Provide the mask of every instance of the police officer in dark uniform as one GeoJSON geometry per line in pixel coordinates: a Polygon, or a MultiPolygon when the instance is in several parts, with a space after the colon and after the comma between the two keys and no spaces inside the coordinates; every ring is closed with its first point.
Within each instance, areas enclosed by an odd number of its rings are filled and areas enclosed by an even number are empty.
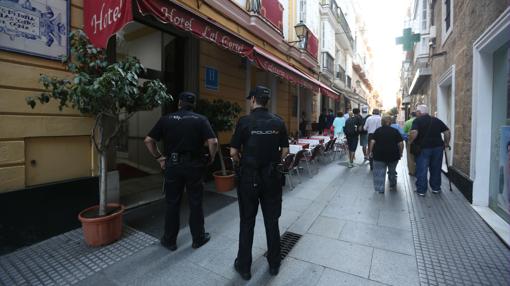
{"type": "Polygon", "coordinates": [[[267,88],[262,86],[258,86],[250,92],[247,99],[251,101],[251,114],[240,118],[231,141],[231,156],[235,161],[240,163],[238,191],[238,198],[240,213],[240,225],[239,248],[234,267],[244,280],[251,279],[252,248],[255,222],[259,201],[263,213],[268,249],[267,258],[271,275],[277,275],[280,267],[280,237],[278,221],[281,214],[282,198],[282,176],[278,169],[284,157],[288,154],[289,143],[286,127],[282,119],[268,111],[266,107],[272,92],[267,88]]]}
{"type": "Polygon", "coordinates": [[[167,207],[165,221],[165,232],[161,240],[162,245],[172,251],[177,249],[176,239],[179,231],[179,220],[180,204],[184,189],[186,188],[190,209],[189,224],[193,240],[192,248],[199,248],[210,240],[210,235],[204,231],[204,218],[202,206],[203,186],[203,177],[206,166],[212,162],[218,149],[218,141],[207,118],[192,111],[197,97],[192,92],[184,92],[179,95],[179,111],[161,117],[145,139],[144,142],[149,151],[160,164],[165,176],[164,188],[166,196],[167,207]],[[156,144],[162,138],[164,142],[164,155],[159,151],[156,144]],[[207,144],[209,151],[209,160],[204,159],[203,144],[207,144]]]}

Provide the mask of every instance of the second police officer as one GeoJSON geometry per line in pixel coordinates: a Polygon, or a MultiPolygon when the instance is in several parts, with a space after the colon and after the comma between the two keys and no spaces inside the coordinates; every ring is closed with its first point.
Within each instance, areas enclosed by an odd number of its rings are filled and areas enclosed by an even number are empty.
{"type": "Polygon", "coordinates": [[[177,249],[176,241],[179,230],[179,220],[180,204],[184,189],[186,189],[190,209],[189,224],[193,241],[192,247],[197,249],[209,241],[210,235],[204,231],[204,217],[202,205],[203,187],[203,177],[207,163],[204,159],[203,150],[204,142],[209,146],[209,163],[213,161],[218,148],[218,141],[207,118],[192,111],[196,101],[195,93],[184,92],[179,95],[179,111],[161,117],[144,141],[149,151],[160,164],[165,174],[164,186],[166,202],[166,210],[164,235],[161,239],[161,244],[172,251],[177,249]],[[163,138],[164,141],[164,154],[160,153],[155,143],[163,138]]]}
{"type": "Polygon", "coordinates": [[[282,119],[268,111],[266,107],[271,96],[271,90],[263,86],[258,86],[252,90],[247,98],[250,102],[251,114],[240,118],[231,141],[231,157],[240,164],[238,191],[238,199],[240,214],[240,229],[238,254],[234,264],[236,270],[245,281],[251,279],[252,249],[255,222],[259,204],[260,203],[264,219],[268,249],[267,258],[271,275],[277,275],[280,267],[280,237],[278,220],[281,214],[282,202],[282,177],[278,167],[282,160],[288,153],[289,144],[286,126],[282,119]]]}

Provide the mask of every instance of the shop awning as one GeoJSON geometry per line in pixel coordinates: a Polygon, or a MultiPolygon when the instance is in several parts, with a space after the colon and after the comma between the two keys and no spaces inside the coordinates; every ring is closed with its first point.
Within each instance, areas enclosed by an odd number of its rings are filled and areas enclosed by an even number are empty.
{"type": "Polygon", "coordinates": [[[253,45],[230,32],[219,24],[200,16],[180,5],[167,0],[136,0],[138,11],[143,15],[151,15],[159,21],[163,23],[172,25],[181,30],[192,33],[196,37],[213,43],[243,57],[251,58],[253,49],[253,45]]]}
{"type": "Polygon", "coordinates": [[[412,82],[410,88],[410,95],[417,94],[419,90],[423,84],[426,80],[428,78],[431,76],[431,71],[430,67],[423,67],[418,69],[412,82]]]}
{"type": "Polygon", "coordinates": [[[107,45],[108,39],[134,18],[132,12],[134,8],[143,16],[151,16],[162,23],[170,25],[186,32],[192,33],[196,37],[211,42],[240,56],[245,57],[256,63],[258,67],[285,79],[294,84],[299,85],[339,101],[338,93],[319,81],[305,74],[261,48],[255,47],[249,42],[230,32],[226,28],[215,22],[199,15],[180,4],[167,0],[112,0],[110,1],[84,1],[84,30],[91,41],[95,46],[103,48],[107,45]],[[134,3],[135,7],[131,7],[131,3],[134,3]]]}
{"type": "Polygon", "coordinates": [[[253,58],[258,67],[285,79],[294,84],[302,86],[315,92],[319,91],[323,94],[336,100],[340,100],[338,94],[330,88],[321,82],[303,73],[282,60],[261,48],[257,47],[254,47],[254,54],[253,58]]]}

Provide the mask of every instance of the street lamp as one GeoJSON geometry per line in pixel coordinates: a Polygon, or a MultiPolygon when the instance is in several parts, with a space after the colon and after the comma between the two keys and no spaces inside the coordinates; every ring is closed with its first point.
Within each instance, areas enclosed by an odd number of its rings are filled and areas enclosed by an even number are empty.
{"type": "Polygon", "coordinates": [[[299,40],[295,41],[290,41],[287,43],[298,43],[302,41],[307,36],[308,30],[307,26],[301,21],[301,22],[297,24],[294,26],[296,34],[299,40]]]}

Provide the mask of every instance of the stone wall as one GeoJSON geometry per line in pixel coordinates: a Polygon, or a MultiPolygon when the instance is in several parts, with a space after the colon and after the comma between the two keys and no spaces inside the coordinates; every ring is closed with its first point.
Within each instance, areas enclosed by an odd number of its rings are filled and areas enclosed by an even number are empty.
{"type": "Polygon", "coordinates": [[[436,46],[431,50],[431,66],[432,70],[430,96],[431,115],[437,110],[437,88],[440,78],[451,66],[455,64],[455,134],[453,166],[469,177],[470,167],[471,129],[472,111],[471,101],[472,97],[472,88],[473,44],[477,39],[502,13],[508,6],[508,0],[451,0],[454,2],[453,29],[446,41],[442,44],[442,5],[443,1],[434,1],[434,24],[437,30],[436,46]],[[437,55],[445,51],[445,55],[437,55]]]}

